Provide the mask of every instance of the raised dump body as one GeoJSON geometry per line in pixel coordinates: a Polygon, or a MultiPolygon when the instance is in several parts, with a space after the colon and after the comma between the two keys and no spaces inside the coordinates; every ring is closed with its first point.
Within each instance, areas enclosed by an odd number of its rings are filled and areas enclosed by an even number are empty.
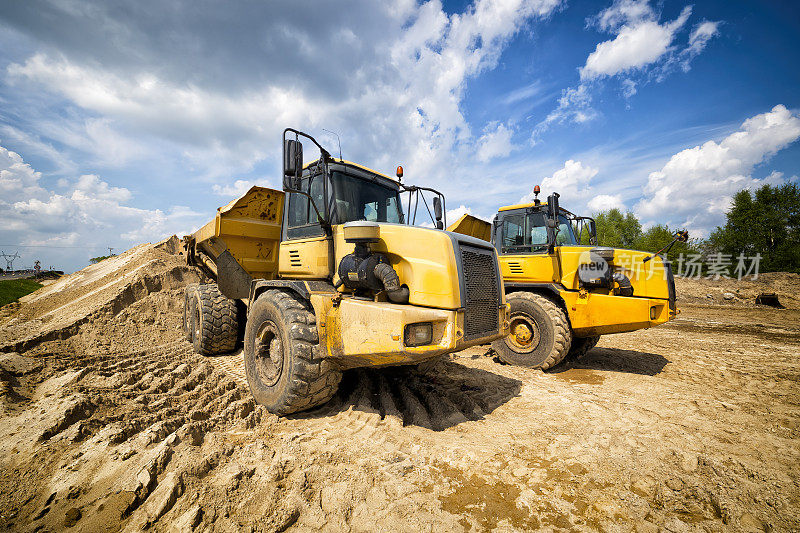
{"type": "Polygon", "coordinates": [[[278,277],[279,251],[285,195],[282,191],[254,186],[243,196],[218,209],[214,218],[187,238],[189,262],[203,268],[209,276],[219,281],[219,269],[225,270],[236,280],[223,279],[220,287],[223,293],[232,298],[246,298],[249,291],[249,284],[252,279],[274,279],[278,277]]]}

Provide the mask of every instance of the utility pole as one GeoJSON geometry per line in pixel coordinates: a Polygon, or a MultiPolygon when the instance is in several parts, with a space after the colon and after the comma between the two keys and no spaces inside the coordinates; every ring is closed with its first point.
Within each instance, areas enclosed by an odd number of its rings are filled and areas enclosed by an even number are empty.
{"type": "Polygon", "coordinates": [[[109,252],[109,256],[112,256],[113,254],[113,249],[115,248],[111,247],[108,247],[109,252]]]}
{"type": "Polygon", "coordinates": [[[16,252],[12,255],[7,254],[4,252],[0,252],[0,255],[5,259],[7,263],[7,267],[6,271],[13,271],[13,261],[17,258],[19,258],[19,254],[20,253],[16,252]]]}

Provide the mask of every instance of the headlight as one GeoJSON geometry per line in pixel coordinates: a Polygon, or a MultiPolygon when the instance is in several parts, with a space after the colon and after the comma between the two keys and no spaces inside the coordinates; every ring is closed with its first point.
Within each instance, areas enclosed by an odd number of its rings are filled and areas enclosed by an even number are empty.
{"type": "Polygon", "coordinates": [[[426,345],[432,343],[432,324],[429,322],[410,324],[405,327],[405,345],[410,347],[426,345]]]}

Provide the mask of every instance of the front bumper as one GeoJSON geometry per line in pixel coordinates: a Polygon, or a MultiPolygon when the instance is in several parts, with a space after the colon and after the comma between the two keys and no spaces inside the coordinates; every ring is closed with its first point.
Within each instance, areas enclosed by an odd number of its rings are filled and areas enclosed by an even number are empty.
{"type": "Polygon", "coordinates": [[[318,320],[318,330],[320,334],[320,347],[325,350],[325,356],[334,360],[342,368],[371,367],[416,364],[437,356],[462,350],[471,346],[488,343],[508,335],[508,312],[506,304],[498,308],[499,330],[492,334],[464,341],[464,310],[434,309],[416,306],[352,299],[343,299],[337,306],[328,307],[324,320],[318,320]],[[429,321],[432,325],[432,342],[426,345],[411,347],[404,344],[405,325],[429,321]]]}
{"type": "Polygon", "coordinates": [[[592,293],[588,293],[583,296],[578,292],[561,290],[560,294],[566,305],[573,331],[577,337],[582,337],[627,332],[653,327],[664,323],[674,318],[677,312],[670,309],[670,301],[666,299],[630,297],[592,293]]]}

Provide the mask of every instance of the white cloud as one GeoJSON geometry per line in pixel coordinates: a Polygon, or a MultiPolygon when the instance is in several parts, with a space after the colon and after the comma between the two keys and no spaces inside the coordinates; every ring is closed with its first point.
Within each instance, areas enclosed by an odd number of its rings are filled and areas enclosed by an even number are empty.
{"type": "Polygon", "coordinates": [[[597,117],[597,113],[591,106],[591,96],[589,86],[584,84],[575,87],[571,87],[564,90],[558,101],[558,107],[548,114],[548,115],[541,123],[536,126],[532,135],[531,142],[535,145],[541,133],[555,123],[562,123],[566,121],[570,121],[579,124],[590,121],[597,117]]]}
{"type": "Polygon", "coordinates": [[[19,154],[0,146],[0,191],[3,195],[0,199],[0,206],[22,199],[40,197],[46,192],[39,186],[38,182],[41,177],[41,173],[35,171],[25,162],[19,154]]]}
{"type": "Polygon", "coordinates": [[[646,1],[618,0],[610,7],[600,13],[594,21],[601,31],[612,31],[617,35],[612,39],[599,43],[594,51],[588,56],[585,64],[580,70],[581,80],[586,81],[641,69],[654,63],[671,51],[670,47],[680,29],[684,26],[692,11],[690,6],[685,7],[674,21],[659,24],[656,14],[646,1]]]}
{"type": "Polygon", "coordinates": [[[248,190],[254,186],[269,187],[271,185],[263,181],[241,180],[237,180],[232,184],[223,186],[216,184],[212,186],[212,189],[215,194],[222,196],[234,197],[235,198],[244,195],[248,190]]]}
{"type": "Polygon", "coordinates": [[[684,71],[689,71],[691,60],[703,51],[711,39],[719,34],[718,30],[720,23],[711,21],[704,21],[695,27],[690,36],[688,46],[681,51],[680,58],[681,66],[684,71]]]}
{"type": "MultiPolygon", "coordinates": [[[[102,115],[103,123],[91,124],[84,136],[94,142],[94,152],[112,161],[129,160],[139,147],[129,140],[134,136],[158,148],[164,139],[181,149],[189,165],[207,176],[220,177],[252,169],[257,162],[277,160],[275,140],[285,126],[298,126],[316,132],[326,128],[341,132],[345,156],[377,168],[392,167],[400,158],[410,171],[444,180],[446,164],[461,145],[478,149],[460,107],[466,81],[495,65],[508,42],[534,18],[548,16],[559,4],[560,0],[478,0],[462,13],[446,14],[439,0],[418,4],[408,2],[397,5],[355,0],[349,11],[358,15],[343,17],[314,33],[291,12],[273,8],[263,24],[241,29],[254,32],[255,49],[275,63],[268,77],[253,79],[236,91],[220,83],[221,77],[208,79],[209,73],[231,70],[226,61],[237,45],[225,42],[201,57],[197,50],[151,49],[152,43],[140,43],[136,24],[122,23],[116,17],[125,16],[99,7],[85,23],[130,29],[114,36],[137,50],[137,59],[114,57],[115,62],[84,61],[81,41],[70,43],[76,50],[73,56],[42,51],[7,67],[8,78],[22,89],[38,84],[91,115],[102,115]],[[261,25],[290,33],[265,40],[261,25]],[[201,71],[186,68],[197,61],[205,64],[201,71]],[[118,64],[124,60],[127,68],[120,71],[118,64]]],[[[485,157],[501,155],[506,148],[499,144],[506,132],[498,130],[494,139],[483,139],[485,157]]],[[[262,63],[264,59],[251,51],[239,60],[262,63]]],[[[154,42],[173,42],[176,36],[155,34],[154,42]]],[[[213,38],[194,43],[202,50],[213,38]]],[[[186,27],[179,25],[174,32],[186,32],[186,27]]]]}
{"type": "Polygon", "coordinates": [[[729,135],[719,142],[711,140],[673,155],[660,171],[652,172],[644,189],[644,197],[635,207],[636,214],[645,222],[657,221],[688,228],[700,236],[707,235],[710,230],[724,221],[724,213],[729,208],[732,195],[745,188],[751,189],[766,183],[778,184],[783,175],[773,173],[765,179],[752,178],[752,173],[755,166],[767,160],[779,151],[800,138],[800,118],[782,105],[777,105],[771,111],[754,116],[744,121],[739,130],[729,135]]]}
{"type": "Polygon", "coordinates": [[[612,5],[599,13],[592,22],[596,24],[601,31],[613,31],[626,24],[654,18],[654,13],[647,0],[616,0],[612,5]]]}
{"type": "Polygon", "coordinates": [[[624,210],[625,206],[621,198],[621,195],[610,195],[602,194],[594,197],[588,202],[587,206],[592,214],[610,210],[611,209],[617,209],[624,210]]]}
{"type": "MultiPolygon", "coordinates": [[[[4,193],[0,201],[0,238],[5,242],[42,248],[34,251],[44,262],[62,268],[79,267],[87,263],[91,254],[107,246],[130,245],[146,240],[155,241],[176,232],[187,232],[206,218],[186,207],[174,206],[166,212],[159,209],[143,209],[130,206],[131,192],[123,187],[114,187],[96,175],[83,175],[74,180],[60,184],[68,190],[63,194],[47,190],[40,185],[41,174],[35,171],[15,152],[0,146],[0,187],[4,193]],[[74,247],[69,251],[57,252],[59,247],[74,247]]],[[[27,248],[21,248],[24,262],[33,251],[27,248]]]]}
{"type": "Polygon", "coordinates": [[[687,6],[676,20],[662,25],[655,21],[642,21],[633,26],[623,26],[620,31],[614,39],[599,43],[594,51],[588,56],[585,66],[580,69],[580,76],[582,81],[591,80],[606,76],[612,76],[648,66],[660,59],[668,50],[677,32],[685,23],[692,9],[687,6]]]}
{"type": "MultiPolygon", "coordinates": [[[[563,168],[557,170],[550,176],[544,178],[540,184],[541,193],[538,198],[544,201],[549,194],[556,192],[560,194],[560,203],[571,212],[580,213],[586,210],[587,204],[594,195],[594,191],[591,185],[591,181],[598,174],[599,169],[584,164],[580,161],[570,160],[565,161],[563,168]]],[[[529,203],[534,201],[535,195],[532,191],[520,199],[518,203],[529,203]]]]}
{"type": "Polygon", "coordinates": [[[624,75],[621,93],[627,100],[637,93],[637,81],[634,76],[641,78],[639,85],[652,80],[661,81],[678,66],[684,71],[688,71],[692,60],[704,49],[711,38],[718,34],[718,22],[705,21],[695,27],[689,37],[688,43],[681,51],[676,43],[692,12],[691,6],[686,6],[675,20],[660,23],[658,15],[650,6],[647,0],[618,0],[587,22],[589,26],[595,26],[601,31],[610,32],[615,36],[597,44],[594,51],[589,54],[584,65],[579,68],[580,84],[564,90],[556,108],[535,128],[532,138],[534,144],[542,133],[554,124],[572,122],[579,124],[596,118],[599,114],[592,108],[592,90],[605,79],[624,75]]]}
{"type": "Polygon", "coordinates": [[[512,132],[509,128],[502,124],[490,124],[485,131],[485,132],[478,141],[477,159],[482,162],[486,162],[499,157],[505,157],[509,155],[514,147],[511,142],[512,132]]]}

